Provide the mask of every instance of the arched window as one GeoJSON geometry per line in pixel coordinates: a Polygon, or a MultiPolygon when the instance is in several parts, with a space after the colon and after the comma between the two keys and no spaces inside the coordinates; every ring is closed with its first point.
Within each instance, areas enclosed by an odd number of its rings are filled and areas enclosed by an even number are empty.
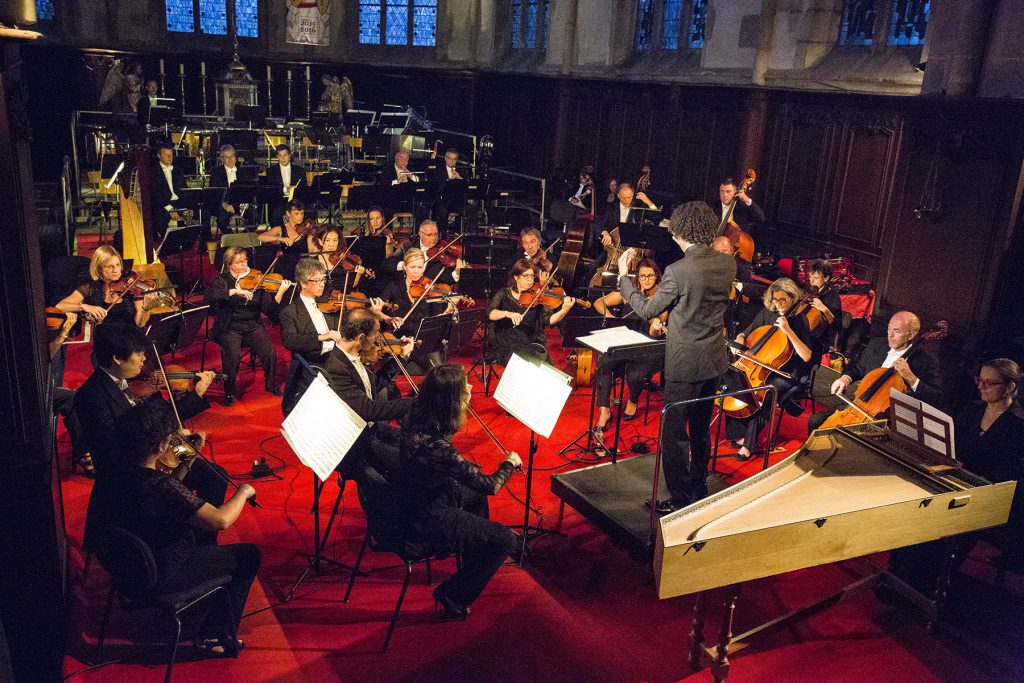
{"type": "Polygon", "coordinates": [[[54,0],[36,0],[37,19],[41,21],[51,21],[55,18],[54,0]]]}
{"type": "Polygon", "coordinates": [[[550,0],[512,0],[511,5],[512,15],[510,43],[513,49],[547,49],[550,12],[550,0]]]}
{"type": "Polygon", "coordinates": [[[359,43],[368,45],[381,44],[392,46],[418,46],[429,47],[436,46],[437,0],[385,0],[371,1],[361,0],[359,4],[359,43]]]}
{"type": "Polygon", "coordinates": [[[681,49],[699,49],[703,47],[708,0],[638,0],[634,44],[636,50],[642,52],[656,49],[673,51],[681,49]]]}

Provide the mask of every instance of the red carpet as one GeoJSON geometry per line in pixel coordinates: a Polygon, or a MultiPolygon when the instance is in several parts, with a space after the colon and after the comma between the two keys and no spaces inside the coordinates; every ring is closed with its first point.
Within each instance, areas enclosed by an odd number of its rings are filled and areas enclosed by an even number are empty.
{"type": "MultiPolygon", "coordinates": [[[[264,561],[249,600],[239,635],[248,645],[239,660],[188,661],[191,647],[181,647],[174,680],[259,681],[644,681],[711,680],[709,672],[692,673],[685,661],[693,596],[659,602],[647,571],[570,508],[566,510],[562,536],[535,540],[525,569],[504,566],[477,602],[468,622],[444,622],[435,617],[423,566],[417,568],[388,655],[379,653],[403,572],[392,555],[368,555],[364,568],[380,569],[357,581],[350,604],[342,603],[347,574],[309,578],[291,603],[281,602],[306,565],[299,554],[312,548],[311,473],[299,464],[280,434],[280,400],[263,392],[260,375],[242,371],[240,385],[249,390],[232,409],[216,405],[196,420],[194,427],[208,431],[218,461],[233,474],[246,472],[260,453],[258,443],[287,463],[280,480],[262,479],[255,483],[263,510],[246,509],[238,522],[221,536],[222,542],[247,541],[261,545],[264,561]]],[[[981,599],[964,608],[959,635],[930,636],[914,613],[881,604],[869,589],[793,628],[763,639],[734,657],[729,681],[955,681],[1020,680],[1021,615],[1020,576],[1008,578],[1008,593],[999,594],[989,585],[992,571],[970,561],[964,570],[982,576],[981,599]]],[[[94,663],[96,636],[108,587],[106,573],[94,563],[85,580],[80,545],[90,480],[68,475],[63,487],[74,580],[72,639],[64,670],[68,675],[94,663]]],[[[736,634],[825,595],[854,578],[845,565],[829,565],[746,585],[736,609],[736,634]]],[[[166,639],[166,625],[153,629],[151,616],[115,611],[104,659],[123,657],[137,663],[112,665],[76,676],[74,680],[161,681],[164,661],[144,644],[166,639]]],[[[546,526],[554,526],[559,503],[549,492],[549,473],[573,466],[555,453],[586,426],[590,397],[586,389],[573,393],[551,441],[541,440],[533,489],[546,526]]],[[[330,547],[330,557],[353,563],[364,531],[364,517],[350,484],[330,547]]],[[[508,448],[526,455],[528,432],[483,395],[476,380],[473,405],[508,448]]],[[[455,443],[490,471],[502,457],[472,421],[455,443]]],[[[523,496],[526,479],[519,475],[492,501],[492,517],[508,524],[521,523],[523,507],[509,495],[523,496]]],[[[76,387],[86,378],[89,349],[75,346],[69,353],[65,385],[76,387]]],[[[637,420],[623,428],[624,437],[656,436],[661,396],[653,397],[649,426],[637,420]]],[[[804,423],[786,416],[781,433],[788,453],[804,441],[804,423]]],[[[321,503],[325,519],[337,489],[332,481],[321,503]]],[[[435,581],[455,568],[450,560],[435,565],[435,581]]],[[[744,463],[733,482],[760,469],[758,463],[744,463]]],[[[714,609],[705,633],[713,641],[719,627],[714,609]]],[[[207,364],[219,368],[218,348],[210,344],[207,364]]],[[[189,367],[198,367],[198,344],[184,359],[189,367]]],[[[62,433],[60,445],[64,461],[70,446],[62,433]]],[[[287,351],[279,351],[281,374],[287,366],[287,351]]],[[[722,468],[735,471],[738,463],[726,460],[722,468]]]]}

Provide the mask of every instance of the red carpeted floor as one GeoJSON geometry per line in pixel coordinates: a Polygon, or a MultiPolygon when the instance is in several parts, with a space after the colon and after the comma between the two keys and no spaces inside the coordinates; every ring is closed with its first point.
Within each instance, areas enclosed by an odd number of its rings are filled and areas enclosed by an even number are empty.
{"type": "MultiPolygon", "coordinates": [[[[357,581],[350,604],[342,603],[347,573],[309,579],[289,604],[282,600],[307,564],[300,555],[312,548],[311,472],[300,465],[280,435],[280,400],[263,392],[261,375],[244,371],[239,380],[246,393],[232,409],[215,404],[192,425],[207,432],[218,462],[234,474],[247,472],[262,446],[285,464],[280,480],[262,479],[255,483],[263,510],[247,508],[237,523],[221,535],[222,542],[245,541],[260,544],[264,559],[239,633],[248,645],[239,660],[189,661],[191,647],[180,648],[175,680],[260,681],[651,681],[710,680],[709,672],[692,673],[685,660],[693,595],[659,602],[647,571],[573,510],[566,510],[562,536],[535,540],[525,569],[509,565],[500,570],[463,624],[437,619],[423,567],[417,568],[388,654],[379,653],[403,575],[393,555],[369,555],[364,565],[374,573],[357,581]]],[[[791,629],[760,640],[733,658],[730,681],[954,681],[1021,680],[1021,578],[1011,576],[1006,593],[990,587],[992,571],[972,560],[965,567],[972,589],[970,603],[954,608],[956,629],[930,636],[915,613],[882,604],[869,589],[791,629]]],[[[108,584],[105,572],[95,564],[84,578],[80,542],[91,481],[65,473],[64,492],[74,582],[72,636],[64,671],[69,675],[95,662],[95,642],[108,584]]],[[[736,612],[737,634],[827,594],[855,578],[847,565],[829,565],[758,581],[744,587],[736,612]]],[[[115,611],[104,660],[120,656],[136,663],[111,665],[75,676],[75,680],[157,681],[164,674],[161,657],[150,644],[166,638],[166,625],[154,629],[151,616],[115,611]]],[[[546,526],[555,525],[559,503],[549,490],[550,473],[580,466],[555,454],[587,425],[590,393],[586,388],[573,393],[551,440],[540,440],[534,492],[546,526]]],[[[328,554],[341,561],[353,562],[364,531],[364,517],[350,484],[328,554]]],[[[508,448],[526,454],[529,433],[484,395],[476,381],[473,405],[508,448]]],[[[523,507],[509,494],[524,495],[525,478],[517,475],[492,503],[492,518],[510,524],[521,523],[523,507]]],[[[502,458],[473,422],[455,443],[490,471],[502,458]]],[[[75,388],[87,377],[89,348],[79,345],[70,349],[64,384],[75,388]]],[[[660,396],[653,397],[648,427],[639,420],[624,426],[625,439],[656,436],[660,396]]],[[[780,433],[788,453],[803,442],[805,423],[786,416],[780,433]]],[[[759,464],[726,461],[723,468],[735,474],[732,483],[759,470],[759,464]]],[[[332,481],[320,505],[326,518],[337,487],[332,481]]],[[[435,581],[455,568],[450,560],[435,564],[435,581]]],[[[177,360],[198,367],[198,345],[177,360]]],[[[207,364],[219,368],[217,347],[209,345],[207,364]]],[[[705,633],[713,640],[719,626],[714,611],[705,633]]],[[[279,350],[281,374],[287,366],[287,351],[279,350]]],[[[60,445],[64,461],[70,446],[62,433],[60,445]]]]}

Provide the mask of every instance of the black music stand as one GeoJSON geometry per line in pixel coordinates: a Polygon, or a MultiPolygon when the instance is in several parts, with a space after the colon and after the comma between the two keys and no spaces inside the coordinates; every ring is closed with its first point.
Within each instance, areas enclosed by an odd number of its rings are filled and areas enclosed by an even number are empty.
{"type": "Polygon", "coordinates": [[[448,349],[459,349],[472,341],[478,328],[484,321],[484,317],[486,310],[482,308],[477,308],[459,312],[458,321],[453,320],[447,346],[448,349]]]}
{"type": "Polygon", "coordinates": [[[265,106],[259,105],[244,105],[236,104],[233,109],[233,122],[247,124],[249,129],[256,129],[266,127],[267,110],[265,106]]]}
{"type": "Polygon", "coordinates": [[[222,201],[236,207],[236,215],[240,217],[245,231],[255,230],[256,225],[249,226],[245,219],[245,213],[255,217],[256,211],[254,207],[258,207],[257,188],[254,175],[252,182],[247,181],[243,183],[240,169],[238,180],[228,188],[219,188],[223,193],[222,198],[214,205],[219,208],[222,201]],[[237,209],[242,204],[249,204],[247,212],[238,212],[237,209]]]}
{"type": "Polygon", "coordinates": [[[375,204],[376,187],[370,183],[365,185],[354,185],[349,188],[346,203],[346,210],[351,211],[366,211],[375,204]]]}
{"type": "Polygon", "coordinates": [[[202,226],[197,224],[169,227],[155,253],[163,258],[178,256],[181,281],[178,286],[182,291],[181,295],[183,304],[185,295],[184,291],[186,288],[184,278],[184,254],[195,250],[201,235],[202,226]]]}
{"type": "MultiPolygon", "coordinates": [[[[675,243],[667,229],[651,223],[618,223],[620,242],[624,247],[633,247],[651,250],[656,253],[665,252],[675,247],[675,243]]],[[[645,211],[653,211],[651,208],[645,211]]]]}
{"type": "Polygon", "coordinates": [[[421,319],[414,338],[420,342],[414,349],[409,358],[411,364],[417,366],[421,370],[429,369],[432,365],[429,358],[430,353],[441,350],[442,359],[446,357],[446,346],[448,342],[448,335],[452,322],[452,314],[444,313],[433,316],[429,316],[421,319]]]}

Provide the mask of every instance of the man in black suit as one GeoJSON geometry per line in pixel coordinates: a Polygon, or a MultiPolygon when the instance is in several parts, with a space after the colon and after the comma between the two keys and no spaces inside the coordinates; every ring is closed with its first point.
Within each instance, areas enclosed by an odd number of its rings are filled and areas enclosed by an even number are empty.
{"type": "Polygon", "coordinates": [[[448,226],[450,214],[459,212],[464,201],[465,189],[458,189],[458,183],[449,184],[450,181],[463,181],[464,177],[459,172],[457,168],[460,153],[454,148],[448,148],[444,155],[443,162],[431,171],[430,180],[435,184],[437,195],[432,212],[433,218],[443,226],[448,226]]]}
{"type": "MultiPolygon", "coordinates": [[[[222,164],[214,168],[211,173],[209,185],[210,188],[224,188],[224,194],[220,199],[219,205],[215,209],[218,229],[222,236],[226,233],[232,217],[239,214],[239,207],[231,202],[227,190],[238,181],[239,168],[234,147],[228,143],[220,147],[219,151],[222,164]]],[[[210,240],[208,221],[203,227],[207,231],[206,240],[210,240]]]]}
{"type": "MultiPolygon", "coordinates": [[[[383,263],[381,269],[385,278],[389,281],[404,277],[404,258],[407,251],[413,248],[419,248],[426,257],[429,250],[435,247],[440,242],[440,234],[439,227],[436,221],[428,219],[420,223],[418,230],[418,240],[397,248],[383,263]]],[[[455,260],[454,268],[444,268],[436,257],[427,263],[423,274],[433,280],[444,269],[440,282],[446,284],[453,284],[459,282],[461,270],[467,265],[461,258],[455,260]]]]}
{"type": "Polygon", "coordinates": [[[599,256],[601,252],[601,247],[611,245],[614,240],[611,233],[620,223],[640,224],[644,212],[635,209],[657,209],[655,205],[644,192],[634,193],[634,186],[628,182],[619,183],[616,194],[618,201],[615,205],[605,210],[595,223],[591,233],[592,243],[587,251],[594,256],[599,256]]]}
{"type": "Polygon", "coordinates": [[[158,105],[158,83],[154,80],[148,80],[145,87],[145,91],[139,99],[137,105],[137,119],[140,125],[146,126],[149,122],[151,108],[158,105]]]}
{"type": "Polygon", "coordinates": [[[179,193],[185,186],[185,179],[182,170],[174,166],[174,151],[169,143],[160,143],[157,147],[157,162],[151,174],[150,179],[151,214],[156,234],[162,237],[171,220],[179,221],[180,217],[175,207],[179,199],[179,193]]]}
{"type": "Polygon", "coordinates": [[[738,191],[738,187],[734,179],[730,177],[723,180],[719,189],[720,195],[719,216],[719,234],[723,232],[730,218],[747,234],[751,234],[754,228],[765,221],[765,215],[762,209],[743,191],[738,191]]]}
{"type": "Polygon", "coordinates": [[[379,181],[379,185],[386,187],[389,186],[395,186],[409,182],[416,183],[420,182],[419,176],[411,171],[408,167],[410,156],[408,152],[401,150],[395,153],[392,165],[389,165],[382,169],[379,181]]]}
{"type": "MultiPolygon", "coordinates": [[[[937,361],[922,346],[910,344],[920,333],[920,320],[913,312],[899,311],[893,315],[888,324],[886,337],[872,338],[856,360],[850,367],[848,372],[834,381],[831,388],[833,394],[844,393],[855,380],[860,380],[869,372],[877,368],[893,368],[903,379],[911,396],[940,409],[944,402],[938,365],[937,361]]],[[[808,420],[809,432],[819,428],[831,414],[827,410],[812,414],[808,420]]]]}
{"type": "MultiPolygon", "coordinates": [[[[341,339],[329,356],[324,373],[333,391],[357,414],[369,423],[384,422],[401,418],[408,414],[414,403],[414,398],[387,398],[387,391],[378,381],[371,369],[362,362],[361,353],[370,350],[380,335],[380,321],[375,313],[367,309],[355,309],[346,314],[341,330],[341,339]]],[[[365,458],[370,457],[370,444],[372,437],[372,428],[363,432],[350,452],[343,460],[340,471],[347,478],[355,478],[365,458]]],[[[376,466],[381,464],[371,462],[378,470],[383,471],[388,468],[376,466]]],[[[411,344],[406,350],[411,351],[411,344]]]]}
{"type": "MultiPolygon", "coordinates": [[[[619,286],[621,295],[640,318],[648,320],[667,310],[664,402],[666,406],[677,402],[713,395],[729,363],[726,341],[723,335],[724,318],[736,269],[735,258],[712,250],[711,245],[717,234],[717,222],[711,209],[702,202],[689,202],[673,211],[668,231],[685,256],[669,266],[655,294],[647,299],[628,278],[626,269],[634,251],[628,248],[619,259],[619,286]]],[[[672,512],[707,495],[706,481],[710,442],[709,426],[713,405],[709,401],[674,410],[664,428],[663,467],[670,498],[662,501],[650,501],[662,515],[672,512]]]]}
{"type": "Polygon", "coordinates": [[[280,189],[279,195],[275,194],[275,200],[270,203],[268,211],[268,221],[270,227],[281,225],[292,187],[305,183],[305,171],[301,166],[292,163],[290,147],[284,143],[275,147],[278,164],[267,169],[266,178],[266,183],[268,187],[280,189]]]}

